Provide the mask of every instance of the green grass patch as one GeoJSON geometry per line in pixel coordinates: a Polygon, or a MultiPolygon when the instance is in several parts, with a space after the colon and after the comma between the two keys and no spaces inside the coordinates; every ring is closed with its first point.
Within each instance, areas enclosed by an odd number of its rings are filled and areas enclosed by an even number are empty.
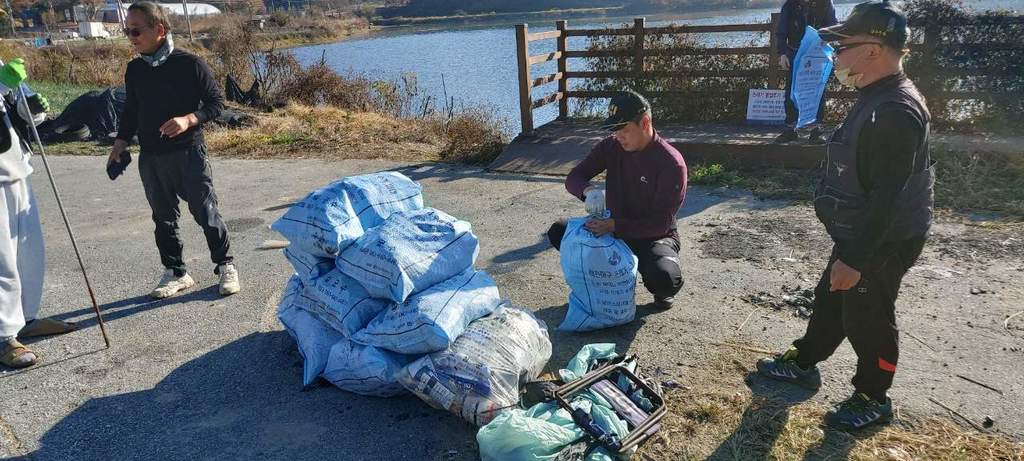
{"type": "Polygon", "coordinates": [[[756,197],[766,199],[785,199],[810,201],[813,197],[813,189],[818,177],[815,171],[777,168],[771,168],[756,170],[737,170],[718,164],[697,164],[690,167],[689,172],[689,184],[716,187],[722,186],[743,188],[751,191],[756,197]]]}
{"type": "MultiPolygon", "coordinates": [[[[986,152],[970,152],[935,149],[931,156],[937,163],[935,194],[936,207],[957,212],[993,212],[1014,220],[1024,220],[1024,152],[1013,154],[986,152]]],[[[756,170],[740,170],[717,164],[697,164],[690,167],[689,184],[716,187],[726,186],[748,189],[758,198],[769,199],[784,199],[810,202],[813,198],[813,191],[820,177],[818,171],[772,168],[756,170]]]]}
{"type": "MultiPolygon", "coordinates": [[[[112,147],[103,145],[90,141],[76,141],[63,143],[49,144],[45,145],[47,155],[64,155],[87,156],[108,156],[112,147]]],[[[137,151],[133,148],[133,152],[137,151]]]]}
{"type": "Polygon", "coordinates": [[[86,92],[103,88],[93,85],[87,85],[47,81],[30,81],[28,84],[34,91],[43,95],[49,100],[51,106],[50,117],[54,117],[59,114],[74,100],[86,92]]]}

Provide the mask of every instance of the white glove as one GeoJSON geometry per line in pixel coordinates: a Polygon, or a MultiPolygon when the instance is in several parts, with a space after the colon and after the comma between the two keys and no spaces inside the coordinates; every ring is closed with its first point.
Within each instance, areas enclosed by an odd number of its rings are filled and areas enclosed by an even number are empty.
{"type": "Polygon", "coordinates": [[[585,192],[585,209],[589,216],[599,216],[603,215],[606,209],[605,198],[605,192],[602,188],[593,187],[585,192]]]}

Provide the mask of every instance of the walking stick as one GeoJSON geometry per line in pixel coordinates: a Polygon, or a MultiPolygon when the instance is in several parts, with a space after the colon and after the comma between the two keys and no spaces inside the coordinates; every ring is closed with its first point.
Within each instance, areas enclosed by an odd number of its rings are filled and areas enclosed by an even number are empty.
{"type": "Polygon", "coordinates": [[[105,329],[105,325],[92,288],[73,230],[65,210],[53,175],[46,157],[43,144],[33,121],[22,84],[18,84],[18,98],[23,108],[30,118],[27,123],[38,147],[44,166],[55,196],[57,205],[66,228],[86,285],[93,309],[97,319],[106,348],[110,348],[110,342],[105,329]]]}

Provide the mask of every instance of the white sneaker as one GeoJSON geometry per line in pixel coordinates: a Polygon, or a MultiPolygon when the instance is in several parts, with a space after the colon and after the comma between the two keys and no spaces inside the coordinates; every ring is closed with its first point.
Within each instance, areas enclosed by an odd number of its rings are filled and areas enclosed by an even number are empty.
{"type": "Polygon", "coordinates": [[[161,279],[158,286],[150,293],[151,298],[161,299],[170,297],[195,285],[195,281],[187,273],[179,277],[175,275],[173,269],[167,269],[161,279]]]}
{"type": "Polygon", "coordinates": [[[220,276],[219,291],[221,295],[226,296],[240,292],[240,284],[237,270],[233,264],[224,264],[217,267],[220,276]]]}

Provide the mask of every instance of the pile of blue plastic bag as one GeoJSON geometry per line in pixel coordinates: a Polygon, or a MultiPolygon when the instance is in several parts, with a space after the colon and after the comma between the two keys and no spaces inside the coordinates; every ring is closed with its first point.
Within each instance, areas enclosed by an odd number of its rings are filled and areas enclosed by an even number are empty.
{"type": "Polygon", "coordinates": [[[424,205],[421,186],[398,172],[385,172],[344,178],[310,193],[271,226],[291,242],[284,254],[296,271],[286,285],[278,311],[279,319],[296,342],[304,360],[303,384],[310,387],[320,376],[345,391],[385,398],[411,391],[432,406],[450,411],[477,425],[486,424],[501,411],[517,404],[521,385],[539,375],[552,353],[545,324],[527,311],[502,301],[496,284],[487,273],[473,269],[480,245],[469,223],[424,205]]]}

